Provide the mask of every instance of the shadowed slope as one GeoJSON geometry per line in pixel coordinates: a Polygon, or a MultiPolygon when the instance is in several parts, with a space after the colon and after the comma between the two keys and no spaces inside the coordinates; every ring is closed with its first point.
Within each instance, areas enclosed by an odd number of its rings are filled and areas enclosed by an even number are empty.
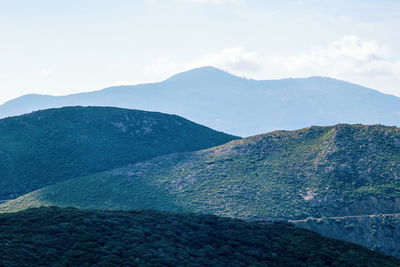
{"type": "Polygon", "coordinates": [[[41,266],[45,265],[80,266],[98,265],[103,266],[306,266],[398,266],[400,261],[353,244],[321,237],[316,233],[296,228],[290,225],[278,224],[265,225],[207,215],[178,214],[149,211],[112,212],[108,211],[82,211],[74,209],[43,208],[12,214],[0,214],[0,238],[7,242],[0,242],[0,265],[9,266],[41,266]]]}

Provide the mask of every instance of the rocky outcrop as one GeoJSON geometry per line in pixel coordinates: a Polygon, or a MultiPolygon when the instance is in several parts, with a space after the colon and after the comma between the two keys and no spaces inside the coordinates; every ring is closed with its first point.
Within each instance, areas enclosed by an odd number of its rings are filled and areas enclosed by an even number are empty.
{"type": "Polygon", "coordinates": [[[333,217],[327,218],[311,218],[304,220],[290,221],[296,226],[317,232],[324,236],[360,244],[366,247],[395,257],[400,258],[400,214],[382,214],[380,215],[356,216],[333,217]]]}

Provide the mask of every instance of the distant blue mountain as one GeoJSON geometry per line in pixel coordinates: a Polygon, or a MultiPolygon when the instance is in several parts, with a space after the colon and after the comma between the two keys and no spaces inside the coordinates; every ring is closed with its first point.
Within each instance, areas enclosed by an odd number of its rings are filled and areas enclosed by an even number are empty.
{"type": "Polygon", "coordinates": [[[161,112],[175,114],[224,132],[241,136],[247,136],[279,129],[291,130],[314,125],[326,126],[341,123],[382,124],[393,126],[400,126],[400,98],[390,95],[386,95],[374,90],[354,84],[329,78],[320,77],[274,80],[255,80],[238,77],[213,67],[203,67],[177,74],[162,82],[129,86],[116,86],[93,92],[60,96],[38,95],[26,95],[7,102],[0,106],[0,117],[18,115],[41,109],[75,105],[90,106],[111,106],[161,112]]]}

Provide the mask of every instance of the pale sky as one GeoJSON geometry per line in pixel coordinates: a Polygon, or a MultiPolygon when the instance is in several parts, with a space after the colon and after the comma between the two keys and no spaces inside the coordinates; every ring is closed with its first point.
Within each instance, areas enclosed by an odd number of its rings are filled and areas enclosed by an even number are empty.
{"type": "Polygon", "coordinates": [[[326,76],[353,82],[395,95],[400,95],[400,1],[396,0],[181,0],[0,0],[0,103],[24,94],[33,93],[57,95],[96,90],[115,85],[160,81],[178,72],[200,66],[211,65],[241,76],[258,79],[271,79],[293,77],[326,76]]]}

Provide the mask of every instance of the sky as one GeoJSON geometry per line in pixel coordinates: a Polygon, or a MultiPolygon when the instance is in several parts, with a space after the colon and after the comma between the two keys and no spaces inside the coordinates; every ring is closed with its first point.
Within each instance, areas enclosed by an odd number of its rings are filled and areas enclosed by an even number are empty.
{"type": "Polygon", "coordinates": [[[326,76],[359,84],[390,94],[400,96],[400,4],[398,0],[218,0],[11,0],[0,0],[0,103],[28,93],[59,95],[96,90],[111,86],[161,81],[176,73],[202,66],[214,66],[239,76],[256,79],[276,79],[294,77],[326,76]]]}

